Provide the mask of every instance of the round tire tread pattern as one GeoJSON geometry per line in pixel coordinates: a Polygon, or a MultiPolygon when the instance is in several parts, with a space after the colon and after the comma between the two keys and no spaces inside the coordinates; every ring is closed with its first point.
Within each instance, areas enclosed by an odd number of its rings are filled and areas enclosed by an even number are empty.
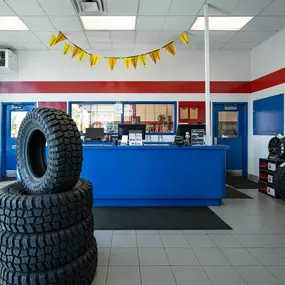
{"type": "Polygon", "coordinates": [[[7,269],[11,271],[27,272],[36,271],[43,271],[56,268],[72,262],[81,256],[88,250],[92,243],[93,238],[94,224],[93,215],[90,215],[90,217],[75,225],[68,228],[53,232],[38,234],[20,234],[4,231],[0,231],[0,240],[1,244],[0,251],[0,264],[7,269]]]}
{"type": "Polygon", "coordinates": [[[38,194],[62,192],[71,188],[78,182],[82,168],[82,142],[80,137],[80,133],[77,128],[76,124],[70,116],[61,110],[48,108],[36,108],[27,114],[22,123],[19,129],[17,140],[17,160],[19,176],[28,191],[33,194],[38,194]],[[35,179],[30,176],[28,169],[32,169],[31,168],[25,155],[25,141],[31,125],[32,125],[39,129],[45,136],[48,147],[48,159],[46,172],[43,177],[35,179]]]}
{"type": "Polygon", "coordinates": [[[4,230],[16,233],[29,233],[29,234],[54,231],[65,228],[80,222],[89,216],[92,210],[93,196],[92,184],[88,180],[80,179],[74,188],[68,191],[60,193],[41,195],[29,195],[27,194],[23,184],[19,182],[6,186],[0,190],[0,226],[4,230]]]}
{"type": "Polygon", "coordinates": [[[25,273],[6,270],[4,267],[0,267],[0,285],[90,285],[92,282],[95,276],[97,266],[98,258],[97,244],[95,238],[94,238],[92,245],[86,253],[82,256],[73,262],[61,267],[59,267],[55,270],[44,271],[25,273]]]}

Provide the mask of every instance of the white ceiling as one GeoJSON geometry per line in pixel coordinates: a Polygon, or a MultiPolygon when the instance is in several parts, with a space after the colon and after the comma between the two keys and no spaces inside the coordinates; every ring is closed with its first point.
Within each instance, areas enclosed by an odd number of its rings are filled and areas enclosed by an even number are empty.
{"type": "MultiPolygon", "coordinates": [[[[48,49],[51,34],[60,31],[67,35],[70,40],[87,51],[109,56],[130,55],[159,48],[175,38],[183,31],[189,31],[190,46],[177,42],[176,49],[203,50],[204,35],[202,31],[190,31],[192,25],[198,15],[203,15],[203,6],[206,0],[106,0],[107,15],[137,15],[136,31],[84,31],[82,24],[75,10],[71,0],[0,0],[0,16],[7,16],[18,15],[31,31],[0,31],[0,47],[15,49],[48,49]]],[[[285,0],[209,0],[210,6],[209,15],[254,16],[254,19],[250,22],[239,32],[214,31],[210,33],[210,50],[249,50],[267,39],[280,30],[285,27],[285,0]]],[[[62,44],[58,44],[52,49],[62,49],[62,44]]]]}

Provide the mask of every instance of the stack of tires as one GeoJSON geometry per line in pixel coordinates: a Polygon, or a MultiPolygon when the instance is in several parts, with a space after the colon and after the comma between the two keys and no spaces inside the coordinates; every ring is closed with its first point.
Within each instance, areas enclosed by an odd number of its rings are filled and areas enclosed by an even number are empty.
{"type": "Polygon", "coordinates": [[[19,130],[17,142],[17,158],[18,170],[21,181],[0,189],[0,285],[90,285],[94,278],[97,266],[97,245],[93,234],[94,228],[94,222],[92,212],[93,191],[90,182],[79,178],[82,166],[82,142],[76,125],[69,115],[59,110],[42,108],[32,110],[24,119],[19,130]]]}

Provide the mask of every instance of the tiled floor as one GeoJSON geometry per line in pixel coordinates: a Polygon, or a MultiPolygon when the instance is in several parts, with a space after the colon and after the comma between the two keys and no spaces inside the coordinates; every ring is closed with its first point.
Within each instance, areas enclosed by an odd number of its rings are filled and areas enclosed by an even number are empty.
{"type": "MultiPolygon", "coordinates": [[[[255,190],[240,190],[255,199],[225,199],[223,206],[210,208],[234,229],[233,230],[217,231],[95,231],[99,249],[99,263],[97,275],[92,285],[237,285],[270,285],[285,284],[285,203],[259,193],[255,190]]],[[[4,185],[0,182],[0,187],[4,185]]]]}

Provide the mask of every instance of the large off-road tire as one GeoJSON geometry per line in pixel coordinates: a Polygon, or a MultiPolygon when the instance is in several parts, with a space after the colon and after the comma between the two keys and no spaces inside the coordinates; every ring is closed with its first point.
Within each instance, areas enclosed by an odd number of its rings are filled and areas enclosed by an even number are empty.
{"type": "Polygon", "coordinates": [[[28,192],[34,194],[38,194],[62,192],[72,188],[78,181],[82,168],[82,143],[79,132],[75,123],[71,117],[61,110],[45,108],[37,108],[28,113],[22,122],[18,133],[17,142],[17,162],[19,175],[28,192]],[[48,153],[48,160],[46,157],[46,150],[48,153]]]}
{"type": "Polygon", "coordinates": [[[27,193],[22,183],[15,183],[5,187],[0,190],[0,226],[4,230],[16,233],[38,233],[59,230],[70,226],[80,222],[89,216],[92,210],[93,194],[91,182],[80,178],[74,188],[62,193],[39,195],[31,195],[27,193]]]}
{"type": "Polygon", "coordinates": [[[54,270],[42,271],[26,273],[20,272],[10,271],[3,267],[0,267],[0,285],[76,285],[90,285],[94,278],[96,272],[98,256],[96,240],[94,239],[92,245],[86,253],[73,262],[58,268],[54,270]]]}
{"type": "Polygon", "coordinates": [[[89,249],[92,244],[93,239],[94,223],[93,217],[91,214],[88,218],[79,223],[67,228],[57,231],[38,234],[21,234],[4,231],[0,231],[0,265],[11,271],[27,272],[51,270],[72,262],[84,254],[89,249]]]}
{"type": "Polygon", "coordinates": [[[275,172],[273,177],[273,181],[275,186],[275,191],[276,191],[275,195],[285,201],[285,163],[284,163],[279,166],[278,167],[275,172]]]}

